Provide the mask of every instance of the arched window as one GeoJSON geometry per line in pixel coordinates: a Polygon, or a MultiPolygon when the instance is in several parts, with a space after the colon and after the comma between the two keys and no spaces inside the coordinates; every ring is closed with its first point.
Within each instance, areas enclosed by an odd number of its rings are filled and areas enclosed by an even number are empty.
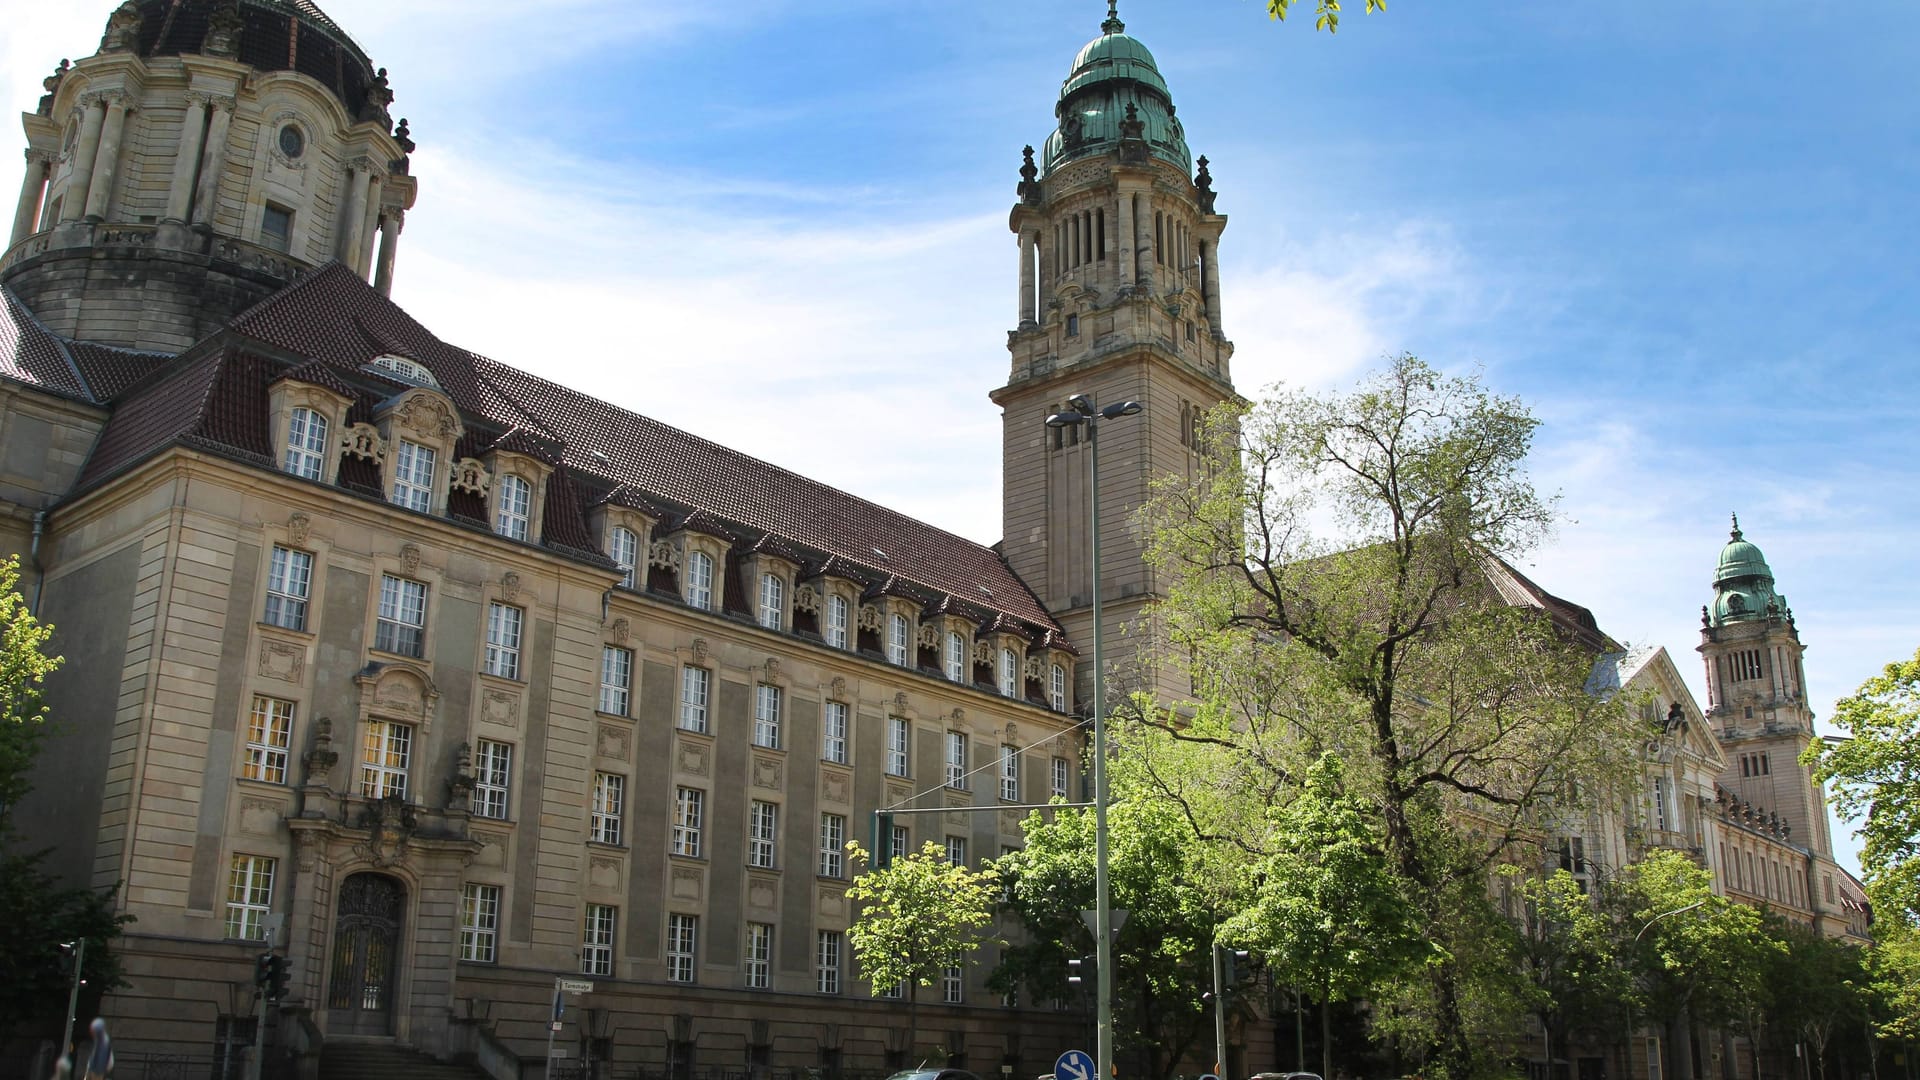
{"type": "Polygon", "coordinates": [[[497,502],[495,528],[496,533],[511,539],[527,541],[529,533],[531,486],[525,479],[516,475],[508,474],[500,478],[496,492],[497,502]]]}
{"type": "Polygon", "coordinates": [[[713,586],[714,582],[713,561],[705,552],[694,551],[687,554],[686,565],[685,597],[687,604],[703,610],[711,610],[713,606],[713,586]]]}
{"type": "Polygon", "coordinates": [[[827,613],[825,629],[825,639],[830,646],[843,649],[849,647],[850,604],[845,597],[838,595],[830,595],[827,602],[827,613]]]}
{"type": "Polygon", "coordinates": [[[1005,648],[1001,651],[999,677],[999,687],[1002,694],[1009,697],[1018,696],[1018,656],[1013,648],[1005,648]]]}
{"type": "Polygon", "coordinates": [[[290,412],[284,467],[285,471],[293,475],[321,481],[327,452],[328,421],[325,416],[311,409],[296,407],[290,412]]]}
{"type": "Polygon", "coordinates": [[[778,631],[782,628],[784,612],[784,581],[772,573],[761,574],[758,619],[761,626],[778,631]]]}
{"type": "Polygon", "coordinates": [[[947,635],[945,666],[947,677],[954,682],[968,682],[967,643],[962,634],[950,631],[947,635]]]}
{"type": "Polygon", "coordinates": [[[1066,670],[1062,664],[1054,664],[1051,668],[1049,689],[1052,708],[1057,711],[1064,712],[1068,711],[1068,703],[1066,670]]]}
{"type": "Polygon", "coordinates": [[[620,585],[632,589],[635,585],[635,570],[638,558],[638,543],[636,534],[624,527],[615,525],[609,530],[608,549],[608,556],[621,567],[623,575],[620,585]]]}
{"type": "Polygon", "coordinates": [[[910,662],[910,626],[908,618],[904,614],[895,613],[890,616],[887,649],[889,661],[900,666],[908,666],[910,662]]]}

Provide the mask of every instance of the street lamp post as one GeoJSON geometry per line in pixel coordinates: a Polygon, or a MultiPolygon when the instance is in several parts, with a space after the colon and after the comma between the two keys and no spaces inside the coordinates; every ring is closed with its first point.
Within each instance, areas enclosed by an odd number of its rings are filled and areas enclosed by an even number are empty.
{"type": "MultiPolygon", "coordinates": [[[[1706,904],[1708,900],[1704,898],[1690,904],[1654,915],[1645,923],[1635,935],[1634,942],[1638,943],[1649,929],[1658,922],[1666,918],[1693,910],[1706,904]]],[[[1627,1012],[1626,1040],[1623,1049],[1624,1062],[1623,1075],[1624,1080],[1632,1080],[1632,1048],[1634,1028],[1631,1003],[1629,1002],[1627,1012]]],[[[1547,1065],[1551,1073],[1551,1058],[1547,1065]]]]}
{"type": "Polygon", "coordinates": [[[1107,786],[1102,612],[1100,594],[1100,518],[1098,436],[1099,422],[1140,413],[1144,407],[1137,401],[1123,401],[1097,410],[1088,394],[1076,394],[1068,399],[1069,411],[1048,416],[1045,422],[1048,427],[1063,428],[1085,425],[1088,445],[1091,560],[1091,603],[1093,623],[1094,747],[1094,792],[1096,836],[1096,899],[1095,912],[1096,966],[1096,1064],[1099,1080],[1111,1080],[1113,1074],[1112,990],[1113,986],[1111,916],[1108,876],[1107,786]]]}
{"type": "MultiPolygon", "coordinates": [[[[59,1054],[64,1057],[71,1052],[79,989],[82,984],[82,972],[85,944],[85,938],[79,938],[72,942],[60,944],[60,948],[73,954],[74,959],[72,980],[65,1024],[59,1054]]],[[[77,1069],[80,1062],[74,1060],[73,1067],[77,1069]]]]}

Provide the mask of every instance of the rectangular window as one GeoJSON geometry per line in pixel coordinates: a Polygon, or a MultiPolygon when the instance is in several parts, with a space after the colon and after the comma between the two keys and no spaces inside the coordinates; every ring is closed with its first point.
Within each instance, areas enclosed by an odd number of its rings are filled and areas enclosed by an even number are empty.
{"type": "Polygon", "coordinates": [[[1751,681],[1760,679],[1763,675],[1762,657],[1760,650],[1741,650],[1731,654],[1735,681],[1751,681]]]}
{"type": "Polygon", "coordinates": [[[270,910],[276,862],[273,858],[236,853],[231,858],[225,924],[225,936],[230,939],[253,941],[265,939],[265,920],[270,910]]]}
{"type": "Polygon", "coordinates": [[[621,716],[628,715],[633,654],[630,650],[606,644],[603,648],[598,707],[601,712],[621,716]]]}
{"type": "Polygon", "coordinates": [[[369,720],[363,733],[361,781],[361,796],[367,798],[406,797],[412,733],[411,726],[380,720],[369,720]]]}
{"type": "Polygon", "coordinates": [[[841,958],[843,950],[843,937],[841,931],[819,930],[816,939],[816,992],[823,994],[839,994],[841,990],[841,958]]]}
{"type": "Polygon", "coordinates": [[[891,857],[897,859],[906,857],[910,852],[910,836],[909,827],[904,825],[893,825],[890,831],[889,841],[891,857]]]}
{"type": "Polygon", "coordinates": [[[473,813],[480,818],[507,819],[511,773],[512,745],[482,738],[478,743],[475,764],[475,784],[472,802],[473,813]]]}
{"type": "Polygon", "coordinates": [[[243,773],[244,778],[278,784],[285,783],[290,737],[295,708],[295,703],[261,695],[254,695],[248,721],[248,738],[243,773]]]}
{"type": "Polygon", "coordinates": [[[967,786],[966,780],[967,764],[967,737],[964,732],[950,731],[946,733],[945,752],[945,785],[950,788],[965,790],[967,786]]]}
{"type": "Polygon", "coordinates": [[[782,628],[784,620],[784,581],[774,574],[763,574],[760,579],[759,618],[760,625],[769,629],[778,630],[782,628]]]}
{"type": "Polygon", "coordinates": [[[763,923],[749,923],[747,927],[744,970],[746,987],[756,989],[764,989],[770,987],[770,976],[773,926],[763,923]]]}
{"type": "Polygon", "coordinates": [[[634,588],[636,580],[635,574],[638,563],[638,541],[635,533],[623,526],[613,526],[608,533],[608,557],[620,566],[623,575],[620,584],[626,588],[634,588]]]}
{"type": "Polygon", "coordinates": [[[285,471],[293,475],[314,480],[321,480],[328,449],[327,441],[328,421],[326,417],[311,409],[296,407],[290,411],[285,457],[283,464],[285,471]]]}
{"type": "Polygon", "coordinates": [[[689,605],[702,610],[711,610],[713,605],[714,564],[710,556],[703,552],[693,551],[686,556],[686,577],[685,598],[689,605]]]}
{"type": "Polygon", "coordinates": [[[518,680],[522,636],[523,612],[521,608],[490,601],[488,610],[487,639],[483,667],[484,673],[506,679],[518,680]]]}
{"type": "Polygon", "coordinates": [[[944,1004],[960,1004],[964,1002],[964,990],[962,968],[958,966],[950,966],[944,969],[942,980],[942,999],[944,1004]]]}
{"type": "Polygon", "coordinates": [[[424,583],[383,574],[374,648],[381,651],[417,658],[424,656],[424,633],[427,587],[424,583]]]}
{"type": "Polygon", "coordinates": [[[949,863],[956,866],[963,866],[967,864],[967,840],[963,837],[949,836],[945,838],[946,854],[949,863]]]}
{"type": "Polygon", "coordinates": [[[1020,797],[1019,773],[1020,769],[1020,751],[1018,747],[1010,745],[1002,745],[1000,751],[1000,799],[1009,802],[1018,802],[1020,797]]]}
{"type": "Polygon", "coordinates": [[[779,749],[781,745],[781,720],[782,692],[780,687],[767,684],[758,684],[756,690],[753,744],[759,746],[772,749],[779,749]]]}
{"type": "Polygon", "coordinates": [[[750,867],[771,869],[776,866],[778,808],[776,804],[756,800],[751,803],[749,819],[749,841],[747,862],[750,867]]]}
{"type": "Polygon", "coordinates": [[[496,534],[512,539],[525,541],[529,538],[532,485],[520,476],[508,474],[500,476],[495,492],[497,502],[495,528],[496,534]]]}
{"type": "Polygon", "coordinates": [[[895,613],[890,616],[887,649],[888,658],[891,663],[900,666],[907,666],[910,662],[910,622],[904,614],[895,613]]]}
{"type": "Polygon", "coordinates": [[[949,632],[946,637],[945,672],[950,681],[967,683],[968,653],[966,639],[959,632],[949,632]]]}
{"type": "Polygon", "coordinates": [[[581,962],[582,974],[609,976],[614,975],[614,949],[617,909],[609,905],[587,904],[583,920],[581,962]]]}
{"type": "Polygon", "coordinates": [[[999,689],[1004,696],[1013,697],[1018,696],[1018,655],[1014,649],[1007,648],[1000,650],[999,689]]]}
{"type": "Polygon", "coordinates": [[[679,787],[676,792],[674,815],[671,839],[671,852],[675,855],[698,859],[702,853],[702,834],[704,810],[704,792],[698,789],[679,787]]]}
{"type": "Polygon", "coordinates": [[[1051,795],[1062,798],[1067,798],[1069,793],[1070,767],[1068,759],[1056,756],[1050,760],[1050,789],[1051,795]]]}
{"type": "Polygon", "coordinates": [[[263,622],[294,630],[305,630],[312,571],[313,557],[310,553],[277,546],[272,549],[263,622]]]}
{"type": "Polygon", "coordinates": [[[390,499],[392,503],[421,512],[429,512],[432,507],[435,465],[435,451],[431,448],[400,438],[393,458],[394,476],[390,499]]]}
{"type": "Polygon", "coordinates": [[[820,823],[819,876],[831,878],[843,877],[846,837],[846,817],[836,814],[822,813],[820,823]]]}
{"type": "Polygon", "coordinates": [[[844,597],[837,595],[828,596],[824,636],[828,645],[836,648],[845,649],[849,647],[850,604],[844,597]]]}
{"type": "Polygon", "coordinates": [[[460,958],[464,961],[491,963],[496,959],[496,945],[501,896],[501,886],[470,883],[464,883],[462,893],[460,943],[460,958]]]}
{"type": "Polygon", "coordinates": [[[262,246],[281,253],[290,253],[293,211],[270,203],[263,207],[260,238],[262,246]]]}
{"type": "Polygon", "coordinates": [[[909,759],[910,737],[909,720],[897,717],[890,717],[888,721],[888,744],[886,772],[890,775],[905,777],[909,775],[909,759]]]}
{"type": "Polygon", "coordinates": [[[672,982],[689,983],[694,982],[698,921],[697,916],[682,914],[669,914],[667,949],[667,978],[672,982]]]}
{"type": "Polygon", "coordinates": [[[624,776],[596,771],[590,825],[590,839],[596,842],[616,846],[622,843],[622,825],[624,805],[624,776]]]}
{"type": "Polygon", "coordinates": [[[1584,856],[1584,837],[1572,836],[1560,838],[1559,868],[1577,877],[1587,874],[1587,866],[1584,856]]]}
{"type": "Polygon", "coordinates": [[[847,764],[847,746],[849,709],[847,703],[828,701],[823,706],[822,760],[838,764],[847,764]]]}
{"type": "Polygon", "coordinates": [[[1654,777],[1651,794],[1652,802],[1652,828],[1664,831],[1669,829],[1669,817],[1667,801],[1667,786],[1665,777],[1654,777]]]}
{"type": "Polygon", "coordinates": [[[708,706],[710,694],[711,672],[707,669],[695,667],[685,667],[683,672],[679,727],[684,730],[704,734],[708,731],[708,706]]]}

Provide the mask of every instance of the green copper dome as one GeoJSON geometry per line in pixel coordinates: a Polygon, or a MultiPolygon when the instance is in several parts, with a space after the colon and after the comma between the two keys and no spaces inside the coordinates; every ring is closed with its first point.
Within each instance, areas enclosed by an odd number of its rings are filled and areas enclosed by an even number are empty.
{"type": "Polygon", "coordinates": [[[1079,158],[1110,153],[1119,147],[1130,106],[1151,155],[1192,173],[1191,156],[1167,86],[1149,50],[1140,41],[1124,33],[1125,28],[1110,4],[1109,17],[1103,24],[1103,34],[1081,49],[1063,86],[1055,109],[1058,127],[1046,140],[1042,161],[1043,173],[1051,175],[1060,165],[1079,158]]]}
{"type": "Polygon", "coordinates": [[[1712,625],[1787,615],[1786,599],[1775,592],[1773,575],[1759,548],[1743,538],[1736,515],[1733,519],[1730,539],[1721,551],[1713,582],[1716,594],[1711,610],[1712,625]]]}

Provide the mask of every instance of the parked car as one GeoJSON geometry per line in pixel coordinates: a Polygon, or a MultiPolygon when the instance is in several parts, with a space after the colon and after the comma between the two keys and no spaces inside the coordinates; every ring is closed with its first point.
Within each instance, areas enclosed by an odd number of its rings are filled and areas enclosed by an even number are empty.
{"type": "Polygon", "coordinates": [[[981,1080],[976,1074],[963,1069],[926,1067],[899,1071],[889,1076],[885,1080],[981,1080]]]}
{"type": "Polygon", "coordinates": [[[1307,1072],[1261,1072],[1252,1075],[1248,1080],[1323,1080],[1318,1074],[1307,1072]]]}

